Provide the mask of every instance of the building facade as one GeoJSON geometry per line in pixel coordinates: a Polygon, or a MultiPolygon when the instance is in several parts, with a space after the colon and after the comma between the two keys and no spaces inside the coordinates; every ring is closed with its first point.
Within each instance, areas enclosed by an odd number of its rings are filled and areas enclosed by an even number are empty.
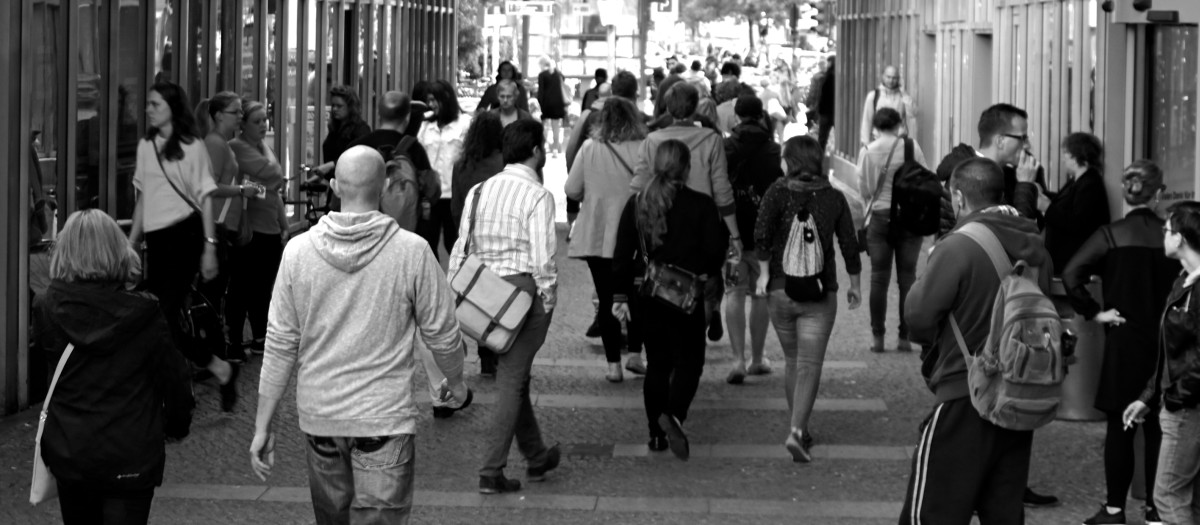
{"type": "Polygon", "coordinates": [[[858,129],[866,93],[878,85],[882,68],[894,64],[919,109],[917,139],[933,164],[959,143],[978,145],[976,126],[979,114],[992,103],[1007,102],[1028,110],[1032,150],[1046,168],[1051,192],[1065,182],[1061,168],[1060,141],[1073,131],[1095,133],[1106,144],[1106,179],[1113,217],[1123,216],[1119,172],[1139,157],[1154,160],[1165,170],[1167,186],[1166,200],[1194,199],[1200,182],[1195,163],[1200,146],[1196,132],[1200,4],[1192,0],[1155,0],[1147,11],[1138,11],[1131,0],[882,0],[840,0],[837,5],[839,36],[835,148],[840,176],[852,171],[858,148],[858,129]]]}
{"type": "MultiPolygon", "coordinates": [[[[39,401],[38,378],[46,365],[29,351],[29,306],[35,289],[44,284],[48,246],[58,224],[76,209],[99,208],[121,221],[130,221],[136,200],[132,183],[137,142],[146,131],[145,96],[152,83],[166,79],[185,87],[192,105],[223,90],[267,104],[270,122],[268,141],[289,176],[297,174],[301,165],[322,162],[320,144],[327,126],[327,94],[332,84],[348,84],[360,93],[363,117],[374,127],[377,95],[389,89],[409,90],[418,79],[455,79],[457,30],[454,0],[11,0],[0,3],[0,74],[6,81],[0,88],[0,161],[7,176],[0,195],[6,228],[0,231],[0,245],[7,247],[0,263],[0,320],[0,413],[12,413],[39,401]],[[49,226],[43,239],[32,238],[30,223],[43,219],[49,226]]],[[[289,186],[290,198],[297,198],[298,187],[289,186]]]]}

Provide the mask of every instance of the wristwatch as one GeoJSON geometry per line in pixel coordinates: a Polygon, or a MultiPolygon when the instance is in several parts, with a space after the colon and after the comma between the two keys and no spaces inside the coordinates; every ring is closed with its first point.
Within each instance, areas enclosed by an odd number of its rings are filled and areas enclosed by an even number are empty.
{"type": "Polygon", "coordinates": [[[212,237],[205,237],[205,242],[215,246],[218,245],[218,241],[216,238],[212,237]]]}

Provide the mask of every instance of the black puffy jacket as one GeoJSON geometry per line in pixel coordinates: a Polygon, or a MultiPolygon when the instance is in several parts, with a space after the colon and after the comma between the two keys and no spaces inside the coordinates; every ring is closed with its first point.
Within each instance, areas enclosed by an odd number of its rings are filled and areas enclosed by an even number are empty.
{"type": "Polygon", "coordinates": [[[48,352],[48,370],[54,370],[68,343],[75,345],[50,400],[42,441],[42,456],[48,468],[58,479],[102,483],[109,487],[130,490],[151,488],[161,484],[165,460],[165,438],[185,438],[189,430],[194,402],[191,387],[190,368],[174,344],[158,301],[152,295],[126,291],[119,282],[67,282],[54,280],[45,294],[37,299],[33,313],[34,336],[48,352]]]}
{"type": "Polygon", "coordinates": [[[1165,409],[1172,412],[1185,408],[1195,408],[1200,402],[1200,280],[1185,287],[1187,275],[1179,275],[1174,284],[1161,319],[1159,354],[1156,370],[1139,399],[1149,405],[1161,397],[1165,409]],[[1168,376],[1163,377],[1164,370],[1168,376]]]}

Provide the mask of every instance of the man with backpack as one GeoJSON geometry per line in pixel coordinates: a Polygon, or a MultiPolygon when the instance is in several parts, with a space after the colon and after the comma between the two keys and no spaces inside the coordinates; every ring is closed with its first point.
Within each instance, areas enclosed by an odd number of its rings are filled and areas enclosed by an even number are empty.
{"type": "MultiPolygon", "coordinates": [[[[740,122],[723,141],[736,205],[736,217],[740,231],[753,232],[758,218],[758,211],[764,195],[774,182],[784,176],[781,166],[781,146],[774,142],[766,124],[763,100],[753,95],[737,98],[735,109],[740,122]]],[[[770,373],[771,369],[763,355],[770,320],[766,295],[757,295],[753,289],[761,270],[756,255],[753,234],[744,238],[744,251],[741,261],[736,264],[727,263],[725,269],[726,294],[725,313],[730,344],[736,362],[726,379],[729,384],[741,384],[747,375],[762,375],[770,373]],[[750,333],[751,359],[748,367],[745,358],[747,324],[750,333]],[[749,319],[747,323],[746,298],[749,292],[750,298],[749,319]]]]}
{"type": "Polygon", "coordinates": [[[405,134],[411,111],[412,99],[406,92],[388,91],[381,98],[378,111],[381,122],[379,127],[351,144],[368,146],[379,152],[387,164],[387,175],[390,182],[382,198],[382,211],[392,216],[406,230],[415,232],[416,214],[427,214],[430,206],[440,198],[441,189],[432,172],[430,162],[424,148],[414,137],[405,134]]]}
{"type": "Polygon", "coordinates": [[[951,176],[952,201],[960,226],[932,248],[926,270],[907,296],[905,315],[913,342],[924,344],[922,373],[938,403],[922,427],[922,437],[914,456],[913,471],[899,524],[969,523],[976,512],[983,524],[1023,524],[1023,500],[1030,461],[1033,429],[1053,419],[1059,399],[1064,364],[1061,345],[1062,325],[1046,294],[1053,274],[1051,259],[1034,224],[1003,203],[1004,175],[998,163],[980,157],[960,163],[951,176]],[[1025,365],[1003,369],[1015,357],[1025,365]],[[1003,316],[1003,325],[993,325],[993,316],[1003,316]],[[1002,292],[1004,301],[996,302],[1002,292]]]}
{"type": "Polygon", "coordinates": [[[899,292],[899,327],[897,351],[908,352],[912,350],[904,317],[904,301],[916,277],[917,264],[924,237],[938,232],[943,190],[935,174],[928,170],[922,149],[913,138],[901,136],[902,122],[900,114],[892,108],[882,108],[874,114],[873,125],[878,137],[860,151],[857,168],[860,194],[867,200],[861,243],[865,245],[871,264],[870,318],[873,341],[870,352],[884,353],[889,283],[894,262],[899,292]]]}
{"type": "Polygon", "coordinates": [[[868,93],[864,102],[860,132],[861,145],[865,147],[870,144],[873,139],[872,133],[873,129],[872,120],[876,112],[882,108],[893,108],[901,115],[902,125],[901,135],[915,136],[917,132],[916,107],[911,97],[901,86],[899,74],[895,66],[887,66],[883,72],[880,85],[868,93]]]}

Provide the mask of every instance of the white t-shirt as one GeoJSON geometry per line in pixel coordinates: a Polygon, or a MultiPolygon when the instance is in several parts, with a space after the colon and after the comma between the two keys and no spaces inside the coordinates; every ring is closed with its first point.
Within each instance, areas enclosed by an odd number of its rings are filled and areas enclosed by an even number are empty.
{"type": "MultiPolygon", "coordinates": [[[[140,191],[143,205],[143,232],[150,232],[165,229],[189,217],[194,211],[192,205],[182,199],[165,177],[169,178],[196,206],[202,206],[204,198],[217,189],[207,148],[201,139],[194,139],[190,144],[180,142],[185,156],[177,162],[162,157],[162,168],[156,158],[155,147],[149,140],[143,139],[138,144],[136,166],[133,179],[134,187],[140,191]],[[163,167],[167,170],[164,176],[163,167]]],[[[155,140],[161,153],[165,141],[156,136],[155,140]]]]}

